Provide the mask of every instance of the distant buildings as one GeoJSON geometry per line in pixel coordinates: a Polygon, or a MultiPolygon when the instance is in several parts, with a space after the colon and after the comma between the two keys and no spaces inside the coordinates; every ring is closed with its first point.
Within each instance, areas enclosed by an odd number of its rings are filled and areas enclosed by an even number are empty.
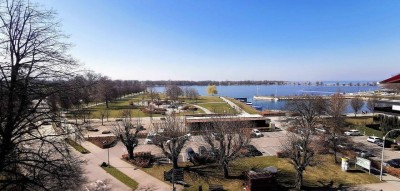
{"type": "MultiPolygon", "coordinates": [[[[386,99],[387,100],[379,100],[378,105],[375,109],[376,112],[392,115],[400,116],[400,100],[398,99],[394,99],[390,100],[386,99]]],[[[393,76],[380,82],[380,85],[388,89],[390,89],[398,94],[400,91],[400,74],[393,76]]]]}

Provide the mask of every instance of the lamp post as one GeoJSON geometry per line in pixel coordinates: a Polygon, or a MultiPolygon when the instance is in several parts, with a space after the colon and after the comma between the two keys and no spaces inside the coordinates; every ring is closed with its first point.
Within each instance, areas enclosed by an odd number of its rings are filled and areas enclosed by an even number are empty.
{"type": "Polygon", "coordinates": [[[393,131],[400,131],[400,129],[393,129],[389,131],[384,135],[386,136],[383,136],[383,144],[382,149],[381,164],[380,179],[380,181],[382,181],[383,167],[384,150],[385,146],[385,140],[387,135],[393,131]]]}

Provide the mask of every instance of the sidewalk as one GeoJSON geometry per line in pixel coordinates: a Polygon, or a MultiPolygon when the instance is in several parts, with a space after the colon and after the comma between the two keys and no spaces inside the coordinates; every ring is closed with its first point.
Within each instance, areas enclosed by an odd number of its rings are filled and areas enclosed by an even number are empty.
{"type": "MultiPolygon", "coordinates": [[[[173,187],[164,182],[148,174],[126,162],[121,159],[121,157],[123,152],[120,148],[114,147],[109,149],[109,154],[110,154],[109,158],[111,166],[116,168],[139,183],[138,187],[142,187],[153,188],[150,190],[159,191],[171,191],[173,187]]],[[[98,161],[104,162],[108,162],[108,149],[102,149],[93,144],[88,141],[84,141],[86,142],[82,142],[82,146],[89,150],[93,155],[95,155],[98,161]]]]}
{"type": "Polygon", "coordinates": [[[100,164],[104,161],[101,161],[101,160],[91,153],[85,154],[81,154],[78,152],[74,150],[77,154],[81,156],[86,162],[85,166],[84,164],[83,166],[85,170],[85,175],[88,179],[89,181],[89,185],[92,183],[96,182],[97,180],[106,181],[107,186],[112,188],[112,190],[125,191],[131,191],[132,189],[127,186],[111,175],[109,174],[100,167],[100,164]]]}
{"type": "Polygon", "coordinates": [[[399,191],[400,189],[400,179],[397,178],[388,174],[385,174],[383,177],[384,182],[380,183],[370,184],[361,185],[353,188],[348,189],[348,190],[353,191],[359,190],[378,191],[399,191]]]}

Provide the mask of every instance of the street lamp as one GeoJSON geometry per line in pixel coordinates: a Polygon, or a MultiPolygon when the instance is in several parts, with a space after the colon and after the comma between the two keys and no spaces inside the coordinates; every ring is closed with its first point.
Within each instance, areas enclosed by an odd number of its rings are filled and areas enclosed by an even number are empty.
{"type": "Polygon", "coordinates": [[[380,179],[380,181],[382,181],[383,167],[384,150],[385,146],[385,139],[387,135],[393,131],[400,131],[400,129],[393,129],[389,131],[384,135],[386,136],[383,136],[383,142],[382,151],[381,164],[380,179]]]}

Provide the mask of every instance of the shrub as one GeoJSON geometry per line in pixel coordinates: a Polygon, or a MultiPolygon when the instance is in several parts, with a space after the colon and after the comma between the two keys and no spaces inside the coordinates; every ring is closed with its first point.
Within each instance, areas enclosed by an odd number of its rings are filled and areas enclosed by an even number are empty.
{"type": "Polygon", "coordinates": [[[110,148],[114,146],[117,142],[119,140],[114,136],[109,136],[105,137],[91,137],[87,138],[87,140],[101,148],[105,149],[106,148],[110,148]]]}
{"type": "Polygon", "coordinates": [[[277,157],[280,158],[286,158],[286,156],[284,152],[277,152],[277,157]]]}
{"type": "Polygon", "coordinates": [[[365,126],[376,130],[380,130],[379,127],[380,129],[380,124],[368,124],[365,126]]]}
{"type": "Polygon", "coordinates": [[[386,172],[391,175],[400,178],[400,169],[388,166],[389,167],[385,167],[386,172]]]}
{"type": "Polygon", "coordinates": [[[151,167],[151,163],[153,162],[153,155],[151,155],[151,152],[137,152],[139,153],[134,153],[134,159],[130,160],[129,161],[128,157],[129,159],[128,154],[126,154],[122,155],[122,158],[135,165],[143,168],[147,168],[151,167]]]}

